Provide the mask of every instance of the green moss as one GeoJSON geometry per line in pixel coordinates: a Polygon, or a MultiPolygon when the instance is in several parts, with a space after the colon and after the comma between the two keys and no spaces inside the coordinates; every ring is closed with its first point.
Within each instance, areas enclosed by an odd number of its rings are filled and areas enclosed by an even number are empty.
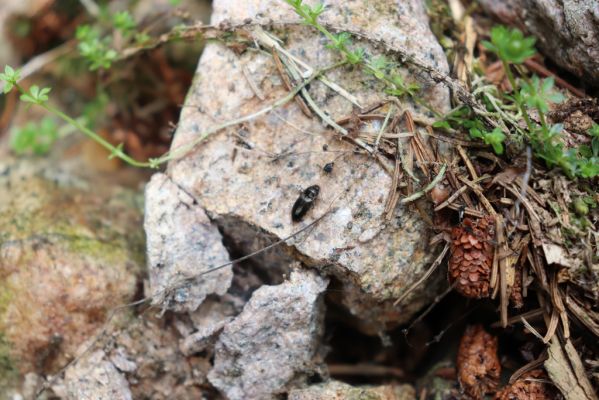
{"type": "Polygon", "coordinates": [[[13,361],[10,356],[10,351],[11,347],[10,343],[6,338],[4,334],[0,332],[0,400],[8,399],[10,389],[14,389],[18,384],[20,379],[20,375],[13,361]]]}
{"type": "Polygon", "coordinates": [[[7,285],[6,281],[2,278],[0,281],[0,326],[1,326],[4,315],[13,297],[13,291],[7,285]]]}

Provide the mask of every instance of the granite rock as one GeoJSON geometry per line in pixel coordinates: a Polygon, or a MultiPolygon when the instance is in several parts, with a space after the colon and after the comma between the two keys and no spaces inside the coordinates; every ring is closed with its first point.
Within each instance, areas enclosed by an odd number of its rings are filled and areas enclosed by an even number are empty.
{"type": "Polygon", "coordinates": [[[272,286],[265,285],[255,291],[243,310],[233,321],[226,325],[215,346],[214,366],[208,376],[209,381],[229,399],[273,399],[285,392],[291,387],[304,383],[308,376],[318,369],[318,359],[324,319],[324,302],[323,294],[329,281],[310,271],[298,270],[291,273],[290,280],[280,285],[272,286]]]}
{"type": "Polygon", "coordinates": [[[79,345],[99,328],[112,308],[132,300],[145,264],[140,193],[111,184],[79,178],[67,169],[52,164],[27,159],[22,161],[7,160],[0,162],[0,290],[2,297],[0,308],[0,336],[2,340],[2,360],[13,360],[15,368],[21,372],[51,373],[71,359],[79,345]]]}
{"type": "Polygon", "coordinates": [[[165,174],[155,174],[146,187],[145,224],[147,239],[147,255],[150,274],[150,293],[162,303],[163,307],[179,311],[195,311],[208,294],[224,294],[228,290],[233,276],[230,266],[191,281],[184,285],[178,285],[182,280],[196,275],[207,268],[223,264],[229,261],[228,253],[222,243],[222,238],[216,226],[212,224],[203,210],[197,203],[194,198],[176,185],[165,174]]]}
{"type": "Polygon", "coordinates": [[[99,350],[77,363],[76,367],[68,369],[65,376],[65,384],[67,392],[66,400],[131,400],[132,396],[128,382],[112,363],[106,359],[103,351],[99,350]]]}
{"type": "MultiPolygon", "coordinates": [[[[435,255],[427,245],[430,231],[416,210],[398,205],[391,223],[384,223],[382,216],[392,177],[369,156],[354,153],[354,146],[341,140],[333,130],[325,128],[317,118],[307,118],[293,102],[260,117],[210,136],[191,153],[169,163],[166,173],[173,184],[193,197],[197,204],[197,213],[205,212],[224,234],[247,246],[242,248],[246,254],[291,235],[325,213],[329,213],[312,228],[270,252],[278,262],[261,262],[267,272],[297,260],[339,280],[346,294],[339,300],[373,333],[407,321],[436,295],[438,279],[433,278],[428,287],[420,286],[399,309],[392,304],[423,274],[435,255]],[[322,189],[314,207],[300,223],[293,223],[289,213],[301,190],[316,183],[322,189]],[[335,160],[335,169],[330,175],[322,171],[323,165],[335,160]]],[[[219,43],[209,43],[205,49],[197,69],[197,76],[187,98],[171,150],[188,143],[216,124],[256,112],[287,93],[271,57],[260,52],[248,51],[239,54],[219,43]]],[[[420,1],[388,2],[330,1],[319,20],[326,25],[367,32],[355,43],[371,55],[382,54],[368,34],[418,55],[443,72],[449,70],[443,52],[428,27],[423,5],[420,1]]],[[[275,33],[285,39],[285,48],[314,68],[324,67],[338,60],[339,56],[327,48],[325,39],[315,30],[301,25],[289,7],[277,1],[244,1],[220,0],[214,2],[213,23],[286,21],[275,33]]],[[[327,72],[327,77],[351,93],[364,108],[387,99],[382,83],[357,68],[343,68],[327,72]]],[[[351,114],[355,105],[316,80],[310,85],[309,92],[317,104],[334,120],[351,114]]],[[[449,110],[449,92],[417,71],[403,68],[407,81],[417,81],[422,87],[419,95],[441,111],[449,110]]],[[[160,229],[164,235],[178,235],[179,226],[161,227],[146,222],[148,237],[160,229]]],[[[430,116],[428,112],[406,99],[401,105],[423,120],[430,116]]],[[[149,253],[166,253],[165,244],[149,241],[149,253]]],[[[156,188],[150,187],[146,193],[149,202],[160,195],[156,188]]]]}
{"type": "Polygon", "coordinates": [[[414,388],[409,385],[398,385],[366,386],[356,387],[348,384],[336,381],[329,381],[324,383],[310,386],[307,388],[293,390],[289,393],[288,400],[359,400],[363,399],[374,400],[416,400],[416,394],[414,388]]]}

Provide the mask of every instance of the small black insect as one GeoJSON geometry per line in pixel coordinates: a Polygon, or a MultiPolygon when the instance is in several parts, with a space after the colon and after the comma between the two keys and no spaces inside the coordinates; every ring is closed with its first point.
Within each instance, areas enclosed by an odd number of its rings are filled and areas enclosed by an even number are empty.
{"type": "Polygon", "coordinates": [[[333,172],[334,162],[331,162],[326,164],[325,165],[323,168],[324,172],[329,173],[333,172]]]}
{"type": "Polygon", "coordinates": [[[292,209],[291,216],[293,221],[296,222],[300,221],[310,209],[313,205],[315,200],[319,194],[320,188],[318,185],[314,185],[307,188],[303,191],[295,202],[292,209]]]}

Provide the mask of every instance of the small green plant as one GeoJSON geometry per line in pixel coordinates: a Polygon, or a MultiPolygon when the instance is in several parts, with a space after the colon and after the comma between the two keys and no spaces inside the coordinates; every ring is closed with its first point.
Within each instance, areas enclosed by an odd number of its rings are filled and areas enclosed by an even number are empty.
{"type": "Polygon", "coordinates": [[[495,53],[502,62],[508,64],[520,64],[537,53],[534,46],[536,40],[532,37],[526,38],[520,30],[516,29],[510,29],[503,26],[495,26],[491,31],[491,41],[483,41],[482,43],[486,48],[495,53]]]}
{"type": "MultiPolygon", "coordinates": [[[[48,103],[50,88],[40,88],[34,84],[27,90],[21,86],[18,82],[20,75],[20,70],[16,70],[9,66],[5,66],[4,72],[0,74],[0,81],[4,81],[4,93],[8,93],[16,88],[21,94],[20,99],[25,102],[39,106],[67,123],[101,145],[110,152],[110,157],[117,157],[129,164],[133,166],[156,168],[160,162],[159,160],[150,160],[147,162],[140,162],[132,158],[125,153],[122,145],[114,146],[89,128],[82,120],[73,118],[48,103]]],[[[24,131],[16,134],[16,143],[13,143],[13,149],[20,151],[32,150],[34,152],[47,151],[46,145],[50,145],[52,141],[48,138],[54,138],[57,136],[49,133],[51,126],[47,121],[45,124],[45,133],[42,138],[34,138],[34,136],[42,131],[34,129],[43,127],[41,126],[26,126],[24,131]]]]}
{"type": "Polygon", "coordinates": [[[101,37],[99,29],[96,28],[89,25],[82,25],[77,28],[76,37],[79,42],[78,49],[82,57],[88,61],[90,70],[94,71],[101,68],[108,69],[111,67],[112,63],[117,57],[117,52],[110,47],[110,40],[106,37],[101,37]]]}
{"type": "MultiPolygon", "coordinates": [[[[487,98],[483,98],[483,102],[487,106],[489,114],[501,119],[501,126],[511,125],[513,129],[512,136],[514,140],[524,139],[529,142],[535,156],[545,162],[548,167],[559,167],[570,177],[592,178],[599,175],[599,128],[593,128],[589,135],[592,136],[591,146],[581,146],[577,149],[567,148],[563,142],[562,135],[563,128],[561,124],[550,125],[546,117],[550,103],[561,103],[565,97],[554,89],[554,78],[541,79],[535,75],[530,78],[523,76],[517,80],[512,71],[512,66],[521,64],[536,53],[534,48],[535,38],[526,37],[517,29],[510,29],[499,25],[491,30],[491,40],[482,42],[484,46],[496,55],[502,63],[513,92],[501,96],[505,103],[515,104],[526,125],[526,129],[521,129],[514,120],[502,118],[505,114],[495,113],[493,106],[487,98]],[[534,121],[530,116],[533,110],[538,116],[538,121],[534,121]]],[[[495,128],[490,131],[483,122],[466,107],[462,107],[435,124],[436,127],[451,128],[461,127],[467,129],[472,138],[480,139],[492,146],[497,155],[504,153],[505,129],[495,128]]]]}
{"type": "Polygon", "coordinates": [[[130,13],[127,11],[117,12],[117,13],[113,15],[113,24],[114,28],[121,32],[124,36],[128,36],[132,35],[137,25],[130,13]]]}
{"type": "Polygon", "coordinates": [[[54,143],[59,137],[57,124],[51,117],[44,117],[39,123],[29,122],[25,126],[15,129],[11,136],[10,147],[15,153],[20,155],[27,154],[41,155],[46,154],[54,143]]]}
{"type": "Polygon", "coordinates": [[[10,66],[6,65],[5,68],[4,73],[0,73],[0,80],[4,82],[4,87],[3,91],[5,95],[10,92],[15,86],[20,79],[20,70],[15,70],[10,66]]]}
{"type": "Polygon", "coordinates": [[[108,14],[101,18],[92,25],[88,24],[82,25],[77,28],[76,35],[78,42],[78,49],[80,54],[89,64],[90,70],[109,69],[114,61],[118,58],[118,49],[114,44],[118,42],[120,46],[133,44],[142,45],[151,39],[146,33],[137,31],[137,24],[131,14],[127,11],[122,11],[112,14],[108,14]],[[120,40],[115,40],[115,36],[119,36],[120,40]]]}
{"type": "Polygon", "coordinates": [[[30,86],[29,92],[22,93],[19,99],[24,102],[29,103],[41,105],[48,101],[49,98],[48,95],[52,88],[45,87],[40,89],[37,85],[30,86]]]}
{"type": "Polygon", "coordinates": [[[471,128],[469,131],[471,136],[474,138],[479,138],[483,140],[486,144],[491,145],[494,150],[496,154],[502,154],[504,150],[503,143],[506,137],[500,128],[496,128],[490,132],[486,130],[482,130],[477,128],[471,128]]]}
{"type": "Polygon", "coordinates": [[[449,130],[456,129],[461,127],[467,130],[472,138],[476,139],[480,139],[492,147],[496,154],[503,154],[504,150],[504,143],[506,136],[500,128],[496,128],[491,131],[489,131],[484,123],[466,106],[462,106],[447,114],[444,119],[433,123],[433,127],[449,130]]]}
{"type": "Polygon", "coordinates": [[[283,0],[288,4],[293,7],[294,11],[301,17],[304,24],[311,26],[323,34],[329,41],[327,47],[338,51],[350,65],[360,65],[367,74],[371,75],[385,84],[385,92],[390,95],[400,97],[407,95],[411,97],[415,102],[431,111],[435,116],[440,114],[428,104],[416,96],[420,87],[412,83],[406,83],[404,79],[398,72],[398,65],[387,60],[384,56],[374,57],[369,56],[363,48],[352,48],[351,35],[346,32],[341,32],[337,34],[332,33],[317,21],[319,17],[327,8],[321,3],[311,6],[303,3],[303,0],[283,0]]]}

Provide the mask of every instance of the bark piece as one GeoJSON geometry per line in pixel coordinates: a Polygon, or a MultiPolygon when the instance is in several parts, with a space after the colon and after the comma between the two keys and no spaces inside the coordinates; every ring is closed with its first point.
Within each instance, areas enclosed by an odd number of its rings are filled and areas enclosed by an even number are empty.
{"type": "Polygon", "coordinates": [[[598,398],[588,378],[580,357],[571,342],[567,339],[563,345],[557,335],[554,335],[548,350],[548,359],[545,361],[544,366],[550,377],[566,400],[597,400],[598,398]]]}
{"type": "Polygon", "coordinates": [[[475,325],[467,328],[461,340],[458,352],[457,362],[458,374],[458,380],[464,392],[473,399],[482,399],[485,394],[492,393],[496,390],[499,381],[501,370],[501,366],[497,355],[498,343],[498,339],[486,332],[481,325],[475,325]]]}
{"type": "Polygon", "coordinates": [[[285,393],[290,386],[300,384],[316,369],[315,360],[323,331],[324,307],[322,295],[328,282],[312,271],[293,271],[290,280],[278,286],[264,286],[255,291],[241,313],[230,323],[226,325],[216,344],[214,366],[208,375],[210,382],[230,399],[274,399],[278,394],[285,393]]]}

